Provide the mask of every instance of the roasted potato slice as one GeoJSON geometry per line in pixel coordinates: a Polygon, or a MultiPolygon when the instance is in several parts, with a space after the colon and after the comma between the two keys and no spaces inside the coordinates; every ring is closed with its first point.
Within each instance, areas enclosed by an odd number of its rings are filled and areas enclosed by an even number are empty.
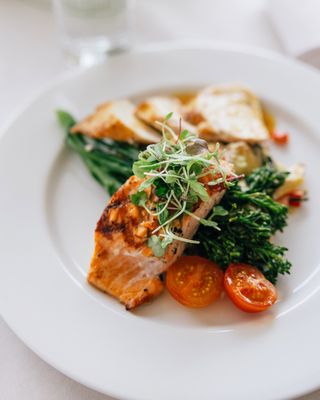
{"type": "Polygon", "coordinates": [[[74,133],[81,133],[96,138],[110,138],[118,141],[135,142],[145,144],[154,143],[160,141],[160,136],[158,133],[135,117],[134,113],[135,109],[135,105],[127,100],[118,100],[105,103],[97,107],[96,111],[74,126],[71,131],[74,133]]]}
{"type": "Polygon", "coordinates": [[[136,109],[135,114],[139,119],[156,129],[161,131],[161,126],[155,122],[159,121],[162,122],[169,113],[173,113],[172,117],[167,121],[167,125],[174,130],[175,133],[178,133],[180,129],[182,130],[186,129],[193,133],[197,133],[197,128],[193,125],[185,121],[182,117],[182,105],[179,99],[173,97],[157,96],[147,98],[144,102],[140,103],[136,109]],[[181,127],[180,124],[180,118],[181,120],[181,127]]]}
{"type": "Polygon", "coordinates": [[[262,111],[260,103],[257,97],[249,90],[243,87],[235,85],[229,86],[222,86],[212,86],[200,91],[196,97],[184,108],[184,116],[187,121],[196,125],[200,136],[209,141],[222,141],[226,142],[243,141],[250,143],[258,143],[268,139],[269,135],[268,131],[264,123],[262,111]]]}

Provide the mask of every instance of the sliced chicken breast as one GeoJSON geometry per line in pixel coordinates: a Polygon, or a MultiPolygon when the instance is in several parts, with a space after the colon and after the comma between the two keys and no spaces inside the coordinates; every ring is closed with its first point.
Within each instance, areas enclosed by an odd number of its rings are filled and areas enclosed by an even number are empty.
{"type": "Polygon", "coordinates": [[[182,105],[179,99],[173,97],[157,96],[147,98],[144,102],[143,102],[138,105],[134,114],[141,120],[161,132],[161,126],[155,122],[158,121],[163,121],[168,114],[172,112],[173,114],[171,118],[167,121],[167,125],[173,129],[177,134],[181,128],[182,131],[186,129],[190,132],[197,133],[197,128],[193,125],[185,121],[182,116],[182,105]],[[180,118],[181,120],[181,127],[180,124],[180,118]]]}
{"type": "Polygon", "coordinates": [[[135,108],[134,104],[127,100],[119,100],[105,103],[97,107],[96,111],[74,126],[71,131],[74,133],[81,133],[96,138],[110,138],[118,141],[135,142],[144,144],[155,143],[161,139],[160,135],[155,131],[136,118],[134,114],[135,108]]]}
{"type": "Polygon", "coordinates": [[[188,122],[196,125],[200,136],[209,141],[223,141],[227,142],[244,141],[251,143],[257,143],[266,140],[269,136],[268,131],[264,123],[262,111],[260,103],[257,97],[249,90],[240,86],[232,85],[234,86],[213,86],[200,91],[193,101],[185,107],[184,116],[188,122]]]}
{"type": "MultiPolygon", "coordinates": [[[[158,275],[163,272],[181,256],[185,248],[185,242],[176,240],[167,247],[165,253],[162,257],[156,257],[148,246],[148,240],[152,232],[158,225],[157,219],[149,214],[143,207],[134,206],[129,197],[136,192],[142,181],[133,175],[112,197],[98,222],[95,233],[95,248],[88,276],[88,281],[97,288],[115,297],[126,306],[128,310],[132,309],[160,294],[164,287],[158,275]]],[[[205,218],[214,205],[220,201],[226,190],[223,186],[213,186],[205,185],[209,195],[209,200],[198,204],[193,212],[198,218],[205,218]]],[[[188,215],[184,215],[181,219],[176,221],[175,230],[185,238],[192,238],[198,227],[200,221],[188,215]]],[[[230,169],[229,164],[225,163],[226,174],[230,169]]],[[[146,191],[149,197],[151,189],[146,191]]],[[[146,204],[151,209],[152,204],[146,204]]],[[[160,230],[155,234],[161,234],[160,230]]]]}

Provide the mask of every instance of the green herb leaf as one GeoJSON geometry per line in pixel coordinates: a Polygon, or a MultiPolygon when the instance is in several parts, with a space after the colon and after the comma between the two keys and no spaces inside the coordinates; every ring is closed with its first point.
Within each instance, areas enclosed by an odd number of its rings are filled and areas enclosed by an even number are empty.
{"type": "Polygon", "coordinates": [[[202,201],[207,201],[209,200],[209,196],[206,189],[205,189],[204,185],[199,182],[194,180],[190,180],[189,183],[190,187],[193,191],[193,192],[197,194],[202,201]]]}
{"type": "Polygon", "coordinates": [[[158,215],[159,222],[161,225],[165,223],[167,220],[169,216],[169,212],[167,208],[163,209],[165,206],[165,204],[159,205],[161,204],[157,204],[156,207],[156,212],[161,214],[158,215]]]}
{"type": "Polygon", "coordinates": [[[133,174],[139,178],[143,178],[145,177],[145,173],[153,170],[155,162],[149,162],[144,160],[141,160],[134,162],[132,168],[133,174]]]}
{"type": "Polygon", "coordinates": [[[197,160],[192,160],[187,163],[187,170],[190,175],[194,174],[196,176],[200,175],[202,172],[205,166],[197,160]]]}
{"type": "Polygon", "coordinates": [[[152,178],[149,178],[141,183],[139,187],[139,192],[143,191],[148,188],[154,183],[152,182],[156,179],[154,177],[150,177],[152,178]]]}
{"type": "Polygon", "coordinates": [[[166,183],[170,184],[174,184],[177,180],[176,173],[174,170],[168,170],[168,175],[165,179],[166,183]]]}
{"type": "Polygon", "coordinates": [[[137,206],[145,206],[145,205],[147,201],[147,195],[144,191],[140,191],[130,196],[130,198],[133,204],[137,206]]]}
{"type": "Polygon", "coordinates": [[[197,203],[198,201],[198,196],[192,191],[191,190],[188,196],[187,201],[188,210],[191,211],[193,207],[193,205],[197,203]]]}
{"type": "Polygon", "coordinates": [[[220,230],[220,229],[217,222],[210,220],[208,220],[201,218],[200,221],[201,224],[205,226],[211,227],[215,229],[220,230]]]}
{"type": "Polygon", "coordinates": [[[165,122],[172,118],[173,114],[173,112],[171,112],[167,114],[164,119],[163,122],[165,122]]]}
{"type": "Polygon", "coordinates": [[[148,240],[148,246],[152,249],[154,256],[158,257],[162,257],[165,253],[165,249],[162,245],[161,239],[157,236],[156,235],[152,235],[148,240]]]}
{"type": "Polygon", "coordinates": [[[180,134],[180,140],[183,140],[187,138],[189,134],[189,131],[185,129],[186,130],[183,130],[180,134]]]}
{"type": "Polygon", "coordinates": [[[211,215],[212,217],[219,216],[224,216],[228,215],[228,211],[221,206],[219,205],[217,206],[215,206],[212,211],[211,215]]]}
{"type": "Polygon", "coordinates": [[[161,247],[164,249],[166,249],[167,246],[172,243],[174,239],[172,238],[174,237],[165,237],[161,242],[161,247]]]}
{"type": "Polygon", "coordinates": [[[168,185],[161,179],[160,178],[156,178],[154,182],[155,189],[155,193],[159,198],[163,197],[168,193],[169,189],[168,185]]]}

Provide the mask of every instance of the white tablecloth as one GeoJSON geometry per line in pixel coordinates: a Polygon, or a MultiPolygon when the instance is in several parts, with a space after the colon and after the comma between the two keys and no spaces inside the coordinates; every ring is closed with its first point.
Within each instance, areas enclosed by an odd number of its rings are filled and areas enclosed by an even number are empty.
{"type": "MultiPolygon", "coordinates": [[[[158,41],[181,39],[200,39],[229,41],[242,44],[249,44],[282,51],[279,41],[273,33],[266,11],[266,0],[137,0],[135,43],[140,44],[158,41]]],[[[56,40],[52,15],[47,0],[0,0],[0,126],[4,123],[19,105],[23,103],[43,85],[64,71],[66,67],[56,40]]],[[[20,341],[0,318],[0,400],[112,400],[111,398],[95,392],[67,378],[39,358],[20,341]]],[[[304,400],[313,400],[320,399],[320,391],[303,397],[304,400]]]]}

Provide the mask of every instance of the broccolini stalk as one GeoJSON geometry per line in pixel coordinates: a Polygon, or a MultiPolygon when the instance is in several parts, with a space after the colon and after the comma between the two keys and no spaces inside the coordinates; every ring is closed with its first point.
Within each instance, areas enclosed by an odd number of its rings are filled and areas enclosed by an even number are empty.
{"type": "Polygon", "coordinates": [[[279,274],[289,273],[291,264],[284,256],[288,248],[272,244],[271,237],[277,232],[283,230],[287,223],[288,208],[274,201],[271,196],[274,192],[284,181],[288,173],[275,170],[277,169],[269,162],[251,173],[246,179],[247,186],[245,187],[235,184],[228,189],[220,205],[227,212],[223,215],[214,217],[221,230],[217,231],[205,226],[200,227],[196,237],[200,242],[201,254],[217,263],[224,269],[232,262],[241,262],[250,264],[259,268],[271,282],[275,283],[279,274]]]}
{"type": "Polygon", "coordinates": [[[126,143],[109,140],[94,139],[81,134],[70,133],[70,130],[76,122],[70,114],[64,111],[58,110],[57,116],[61,126],[65,129],[66,141],[67,145],[80,155],[91,174],[106,191],[111,195],[132,175],[132,164],[138,158],[139,150],[137,146],[126,143]]]}

